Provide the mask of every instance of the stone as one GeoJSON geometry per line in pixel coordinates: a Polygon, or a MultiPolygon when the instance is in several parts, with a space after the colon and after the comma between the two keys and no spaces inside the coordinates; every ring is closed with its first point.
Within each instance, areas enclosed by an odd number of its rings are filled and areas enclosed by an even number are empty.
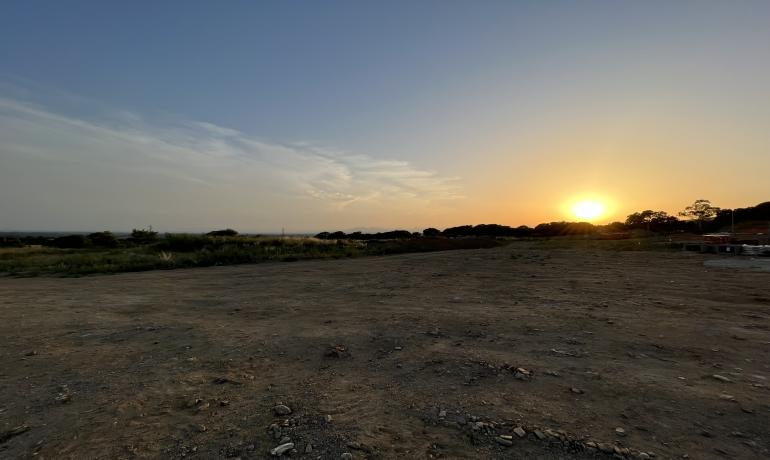
{"type": "Polygon", "coordinates": [[[447,415],[447,411],[445,410],[440,410],[438,416],[440,418],[445,418],[447,415]]]}
{"type": "Polygon", "coordinates": [[[325,419],[326,423],[331,423],[333,419],[332,415],[328,414],[326,416],[325,414],[325,419]]]}
{"type": "Polygon", "coordinates": [[[534,433],[537,438],[541,440],[545,439],[545,434],[539,430],[535,430],[534,433]]]}
{"type": "Polygon", "coordinates": [[[288,436],[284,436],[280,439],[279,444],[285,444],[291,442],[291,438],[288,436]]]}
{"type": "Polygon", "coordinates": [[[640,452],[638,456],[641,459],[649,459],[651,458],[650,455],[645,452],[640,452]]]}
{"type": "Polygon", "coordinates": [[[292,409],[287,406],[282,404],[277,404],[273,409],[274,413],[279,416],[283,416],[288,415],[292,413],[292,409]]]}
{"type": "Polygon", "coordinates": [[[615,451],[614,450],[613,446],[607,444],[601,443],[597,444],[598,449],[605,453],[612,453],[615,451]]]}
{"type": "Polygon", "coordinates": [[[616,427],[615,430],[616,435],[621,436],[621,437],[626,436],[626,430],[621,427],[616,427]]]}
{"type": "Polygon", "coordinates": [[[513,431],[518,437],[522,438],[526,436],[526,431],[521,427],[515,427],[513,431]]]}
{"type": "Polygon", "coordinates": [[[353,459],[353,455],[351,453],[347,452],[346,452],[342,454],[341,455],[340,459],[343,460],[351,460],[353,459]]]}
{"type": "Polygon", "coordinates": [[[271,454],[274,456],[280,456],[294,448],[294,443],[288,442],[290,443],[285,443],[280,445],[276,447],[271,450],[271,454]]]}
{"type": "Polygon", "coordinates": [[[728,383],[733,381],[727,377],[717,374],[713,374],[712,377],[713,378],[720,381],[728,383]]]}
{"type": "Polygon", "coordinates": [[[512,440],[501,438],[503,437],[496,437],[495,440],[498,444],[509,447],[513,445],[513,444],[512,440]]]}
{"type": "Polygon", "coordinates": [[[570,390],[572,393],[579,394],[583,394],[584,392],[584,391],[580,389],[575,387],[571,387],[570,390]]]}
{"type": "Polygon", "coordinates": [[[312,452],[312,445],[309,443],[308,442],[304,450],[304,453],[308,454],[312,452]]]}

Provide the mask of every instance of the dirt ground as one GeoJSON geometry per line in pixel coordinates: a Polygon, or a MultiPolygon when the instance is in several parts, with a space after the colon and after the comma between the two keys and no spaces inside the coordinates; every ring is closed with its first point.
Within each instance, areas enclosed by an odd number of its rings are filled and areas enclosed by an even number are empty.
{"type": "Polygon", "coordinates": [[[409,458],[768,458],[770,445],[770,272],[704,266],[712,256],[675,252],[624,252],[542,249],[522,243],[499,248],[328,261],[316,261],[149,272],[79,278],[0,279],[0,458],[267,458],[278,444],[293,443],[284,456],[299,458],[409,458]],[[276,415],[277,404],[288,406],[291,414],[276,415]]]}

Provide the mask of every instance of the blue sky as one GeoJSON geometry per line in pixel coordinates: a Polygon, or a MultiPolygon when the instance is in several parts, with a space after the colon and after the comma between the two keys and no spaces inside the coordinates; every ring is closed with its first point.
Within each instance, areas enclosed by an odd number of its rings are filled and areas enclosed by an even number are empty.
{"type": "Polygon", "coordinates": [[[770,3],[760,2],[145,2],[4,2],[0,8],[0,151],[1,228],[120,229],[149,224],[168,230],[203,230],[218,225],[263,232],[288,227],[297,231],[362,227],[418,227],[493,222],[513,225],[563,219],[563,204],[576,196],[598,196],[610,205],[613,218],[650,206],[675,212],[697,198],[709,198],[725,207],[749,205],[767,198],[768,145],[770,94],[770,3]],[[709,167],[727,157],[755,165],[747,178],[709,167]],[[682,172],[696,164],[695,179],[682,172]]]}

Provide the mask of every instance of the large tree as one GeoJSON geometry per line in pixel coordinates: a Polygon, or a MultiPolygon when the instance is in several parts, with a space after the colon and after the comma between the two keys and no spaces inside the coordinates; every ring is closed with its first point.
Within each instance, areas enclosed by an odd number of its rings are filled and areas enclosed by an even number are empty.
{"type": "Polygon", "coordinates": [[[713,220],[721,209],[718,207],[712,206],[710,200],[698,199],[691,205],[686,207],[683,211],[678,214],[681,216],[696,221],[698,225],[699,230],[702,230],[703,223],[713,220]]]}
{"type": "Polygon", "coordinates": [[[629,228],[644,228],[649,231],[651,228],[651,224],[667,223],[670,219],[670,217],[666,212],[662,211],[645,210],[643,211],[634,213],[628,216],[625,223],[629,228]]]}

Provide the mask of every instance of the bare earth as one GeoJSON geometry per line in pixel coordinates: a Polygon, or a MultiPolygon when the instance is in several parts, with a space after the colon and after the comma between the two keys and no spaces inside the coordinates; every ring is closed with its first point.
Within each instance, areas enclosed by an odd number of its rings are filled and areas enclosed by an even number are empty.
{"type": "Polygon", "coordinates": [[[708,257],[695,254],[542,249],[516,244],[502,248],[382,257],[151,272],[69,279],[0,279],[0,458],[266,458],[285,435],[295,445],[290,457],[336,459],[348,451],[356,458],[619,458],[767,458],[770,451],[770,272],[703,266],[708,257]],[[274,415],[278,402],[293,409],[290,415],[274,415]],[[512,432],[519,425],[527,432],[522,438],[512,432]]]}

